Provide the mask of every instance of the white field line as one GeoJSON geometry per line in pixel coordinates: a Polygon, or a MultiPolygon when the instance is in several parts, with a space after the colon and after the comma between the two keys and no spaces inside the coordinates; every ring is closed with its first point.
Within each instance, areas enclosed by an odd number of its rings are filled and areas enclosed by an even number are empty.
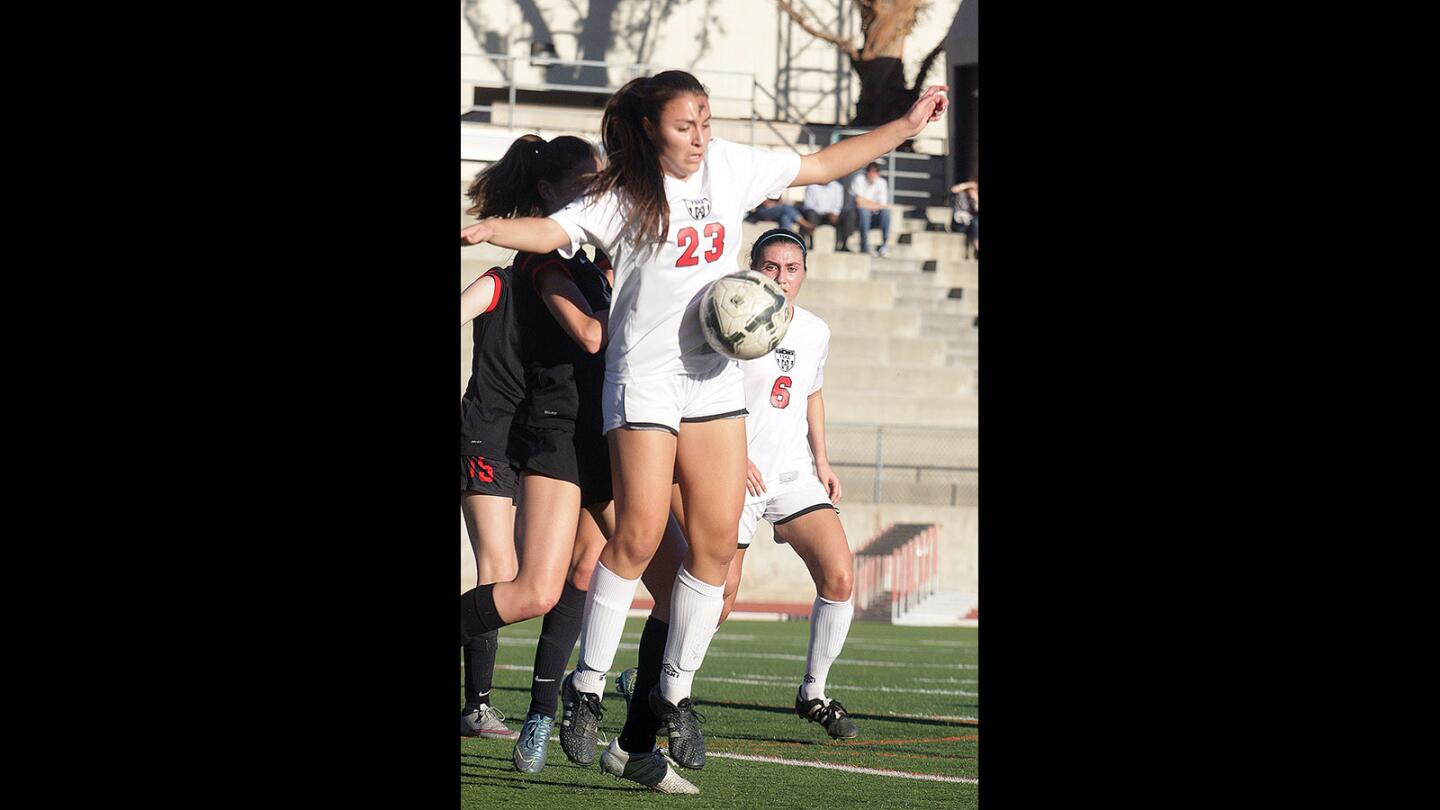
{"type": "MultiPolygon", "coordinates": [[[[881,686],[852,686],[830,683],[831,689],[891,693],[898,693],[955,696],[978,697],[978,692],[938,689],[912,689],[881,686]]],[[[764,676],[719,677],[697,675],[694,680],[701,681],[745,685],[778,686],[796,686],[796,680],[789,678],[779,678],[764,676]]],[[[531,666],[496,663],[495,670],[532,672],[531,666]]],[[[940,717],[929,715],[897,715],[897,717],[909,717],[923,719],[971,720],[975,718],[953,717],[940,717]]]]}
{"type": "Polygon", "coordinates": [[[706,752],[709,757],[722,758],[842,771],[846,772],[918,780],[978,785],[978,779],[868,768],[846,765],[788,759],[764,756],[718,752],[706,752]]]}
{"type": "MultiPolygon", "coordinates": [[[[923,645],[870,643],[851,639],[847,639],[845,644],[846,648],[852,647],[869,651],[896,651],[903,652],[932,647],[937,645],[923,645]]],[[[975,656],[978,651],[972,652],[974,645],[953,645],[948,648],[956,651],[952,653],[940,653],[943,654],[964,655],[975,656]],[[970,649],[962,649],[966,647],[970,649]]]]}
{"type": "MultiPolygon", "coordinates": [[[[973,648],[977,646],[977,642],[935,639],[917,639],[904,645],[853,639],[847,639],[846,646],[854,646],[867,649],[903,651],[917,646],[932,647],[973,648]]],[[[756,641],[758,636],[747,634],[733,634],[722,631],[713,636],[713,641],[756,641]]],[[[793,646],[808,646],[808,639],[767,639],[768,643],[778,643],[793,646]]],[[[621,638],[639,640],[641,633],[624,633],[621,638]]]]}
{"type": "MultiPolygon", "coordinates": [[[[829,687],[838,690],[848,689],[858,691],[956,696],[978,697],[978,692],[940,689],[916,689],[879,686],[848,686],[829,683],[829,687]]],[[[697,680],[745,685],[782,686],[799,686],[794,678],[777,678],[768,676],[744,674],[734,677],[712,677],[696,676],[697,680]]]]}
{"type": "MultiPolygon", "coordinates": [[[[865,666],[870,667],[949,669],[978,670],[978,664],[966,663],[953,664],[937,663],[881,661],[852,659],[841,657],[834,662],[838,665],[865,666]]],[[[802,662],[807,661],[807,656],[791,654],[738,652],[710,650],[706,655],[706,660],[718,658],[753,658],[802,662]]],[[[498,640],[502,646],[534,646],[536,641],[532,639],[514,639],[501,636],[498,640]]],[[[638,644],[621,643],[617,646],[619,650],[638,650],[638,644]]]]}

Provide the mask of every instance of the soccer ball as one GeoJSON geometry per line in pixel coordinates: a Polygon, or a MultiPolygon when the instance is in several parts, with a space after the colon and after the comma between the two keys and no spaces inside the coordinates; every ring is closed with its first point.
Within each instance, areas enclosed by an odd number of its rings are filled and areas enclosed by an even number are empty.
{"type": "Polygon", "coordinates": [[[713,282],[705,292],[700,302],[700,323],[707,342],[716,351],[728,357],[741,360],[758,358],[772,351],[783,338],[793,317],[793,310],[778,284],[761,273],[749,269],[721,277],[713,282]]]}

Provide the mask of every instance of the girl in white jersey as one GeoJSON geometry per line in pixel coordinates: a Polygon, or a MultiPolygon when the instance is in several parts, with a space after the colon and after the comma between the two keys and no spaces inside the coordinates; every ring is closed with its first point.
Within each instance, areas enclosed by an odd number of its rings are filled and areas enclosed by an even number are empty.
{"type": "MultiPolygon", "coordinates": [[[[708,96],[690,73],[670,71],[627,83],[608,102],[601,125],[609,163],[580,201],[546,218],[484,220],[462,230],[462,244],[487,242],[513,249],[571,254],[583,244],[594,244],[610,256],[616,269],[603,407],[614,480],[616,531],[599,558],[587,597],[579,665],[561,688],[566,706],[560,736],[594,738],[604,686],[640,576],[656,550],[668,520],[671,482],[678,479],[689,545],[672,590],[672,613],[662,677],[647,700],[670,732],[669,755],[684,768],[704,765],[704,745],[688,693],[723,610],[723,588],[735,550],[746,468],[743,386],[738,365],[711,350],[701,334],[697,314],[699,299],[710,281],[738,269],[742,214],[788,187],[828,182],[856,170],[914,136],[942,113],[946,102],[943,85],[929,88],[902,118],[809,155],[759,150],[710,138],[708,96]]],[[[616,740],[601,758],[601,768],[630,778],[631,756],[616,740]]]]}
{"type": "MultiPolygon", "coordinates": [[[[751,268],[777,281],[795,313],[784,339],[771,354],[741,363],[744,378],[748,451],[747,496],[739,525],[737,550],[725,587],[722,623],[736,600],[745,553],[762,518],[773,525],[775,542],[789,543],[806,564],[818,591],[810,617],[810,639],[805,673],[794,704],[798,716],[820,724],[835,739],[853,739],[859,732],[844,706],[824,695],[828,671],[843,647],[853,615],[851,596],[853,557],[834,506],[841,499],[841,483],[829,464],[824,432],[823,373],[831,330],[818,316],[794,304],[806,275],[806,250],[800,236],[779,227],[762,234],[751,250],[751,268]]],[[[652,624],[670,622],[670,600],[658,597],[641,640],[640,667],[622,674],[618,686],[623,695],[654,681],[661,663],[645,649],[652,624]]],[[[678,538],[669,536],[646,574],[646,582],[672,575],[679,558],[672,546],[678,538]]],[[[631,738],[638,745],[655,726],[645,720],[645,705],[632,703],[622,739],[631,738]]]]}

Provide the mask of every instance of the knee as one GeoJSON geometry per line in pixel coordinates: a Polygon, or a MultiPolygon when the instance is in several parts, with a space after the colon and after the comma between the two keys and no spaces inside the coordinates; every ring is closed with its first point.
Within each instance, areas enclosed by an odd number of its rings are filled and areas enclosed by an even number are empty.
{"type": "Polygon", "coordinates": [[[528,588],[523,591],[518,607],[518,612],[526,619],[545,615],[552,609],[559,600],[561,588],[528,588]]]}
{"type": "Polygon", "coordinates": [[[611,552],[618,563],[629,570],[639,569],[643,570],[652,558],[659,543],[659,537],[649,539],[641,534],[629,532],[621,533],[617,532],[610,545],[611,552]]]}
{"type": "MultiPolygon", "coordinates": [[[[851,565],[839,566],[827,566],[822,572],[821,581],[817,583],[817,593],[826,600],[842,602],[851,598],[853,587],[853,573],[851,565]]],[[[849,554],[845,562],[849,563],[849,554]]]]}
{"type": "Polygon", "coordinates": [[[592,560],[574,566],[568,579],[569,583],[577,589],[584,591],[588,591],[590,582],[592,578],[594,570],[594,561],[592,560]]]}
{"type": "Polygon", "coordinates": [[[696,558],[714,566],[729,566],[735,556],[737,548],[735,540],[732,536],[728,542],[704,543],[691,543],[690,553],[696,558]]]}

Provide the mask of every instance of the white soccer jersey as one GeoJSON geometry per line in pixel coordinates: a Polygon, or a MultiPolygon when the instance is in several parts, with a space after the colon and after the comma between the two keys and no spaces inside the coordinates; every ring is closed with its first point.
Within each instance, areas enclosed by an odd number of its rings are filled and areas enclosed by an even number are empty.
{"type": "Polygon", "coordinates": [[[684,181],[663,177],[670,215],[668,238],[664,245],[637,244],[633,218],[626,213],[617,193],[585,198],[550,216],[566,230],[572,242],[558,251],[568,259],[583,244],[595,245],[609,256],[616,271],[610,310],[606,381],[613,383],[628,383],[655,376],[683,373],[702,375],[713,373],[730,360],[710,349],[702,334],[697,311],[703,290],[718,277],[741,269],[736,259],[743,253],[742,217],[766,197],[778,197],[800,171],[798,153],[766,151],[711,138],[701,168],[684,181]]]}
{"type": "Polygon", "coordinates": [[[808,397],[822,388],[824,364],[828,355],[829,328],[821,318],[796,305],[794,316],[783,340],[770,354],[740,363],[744,376],[748,456],[759,470],[768,490],[788,483],[811,470],[807,413],[808,397]]]}

